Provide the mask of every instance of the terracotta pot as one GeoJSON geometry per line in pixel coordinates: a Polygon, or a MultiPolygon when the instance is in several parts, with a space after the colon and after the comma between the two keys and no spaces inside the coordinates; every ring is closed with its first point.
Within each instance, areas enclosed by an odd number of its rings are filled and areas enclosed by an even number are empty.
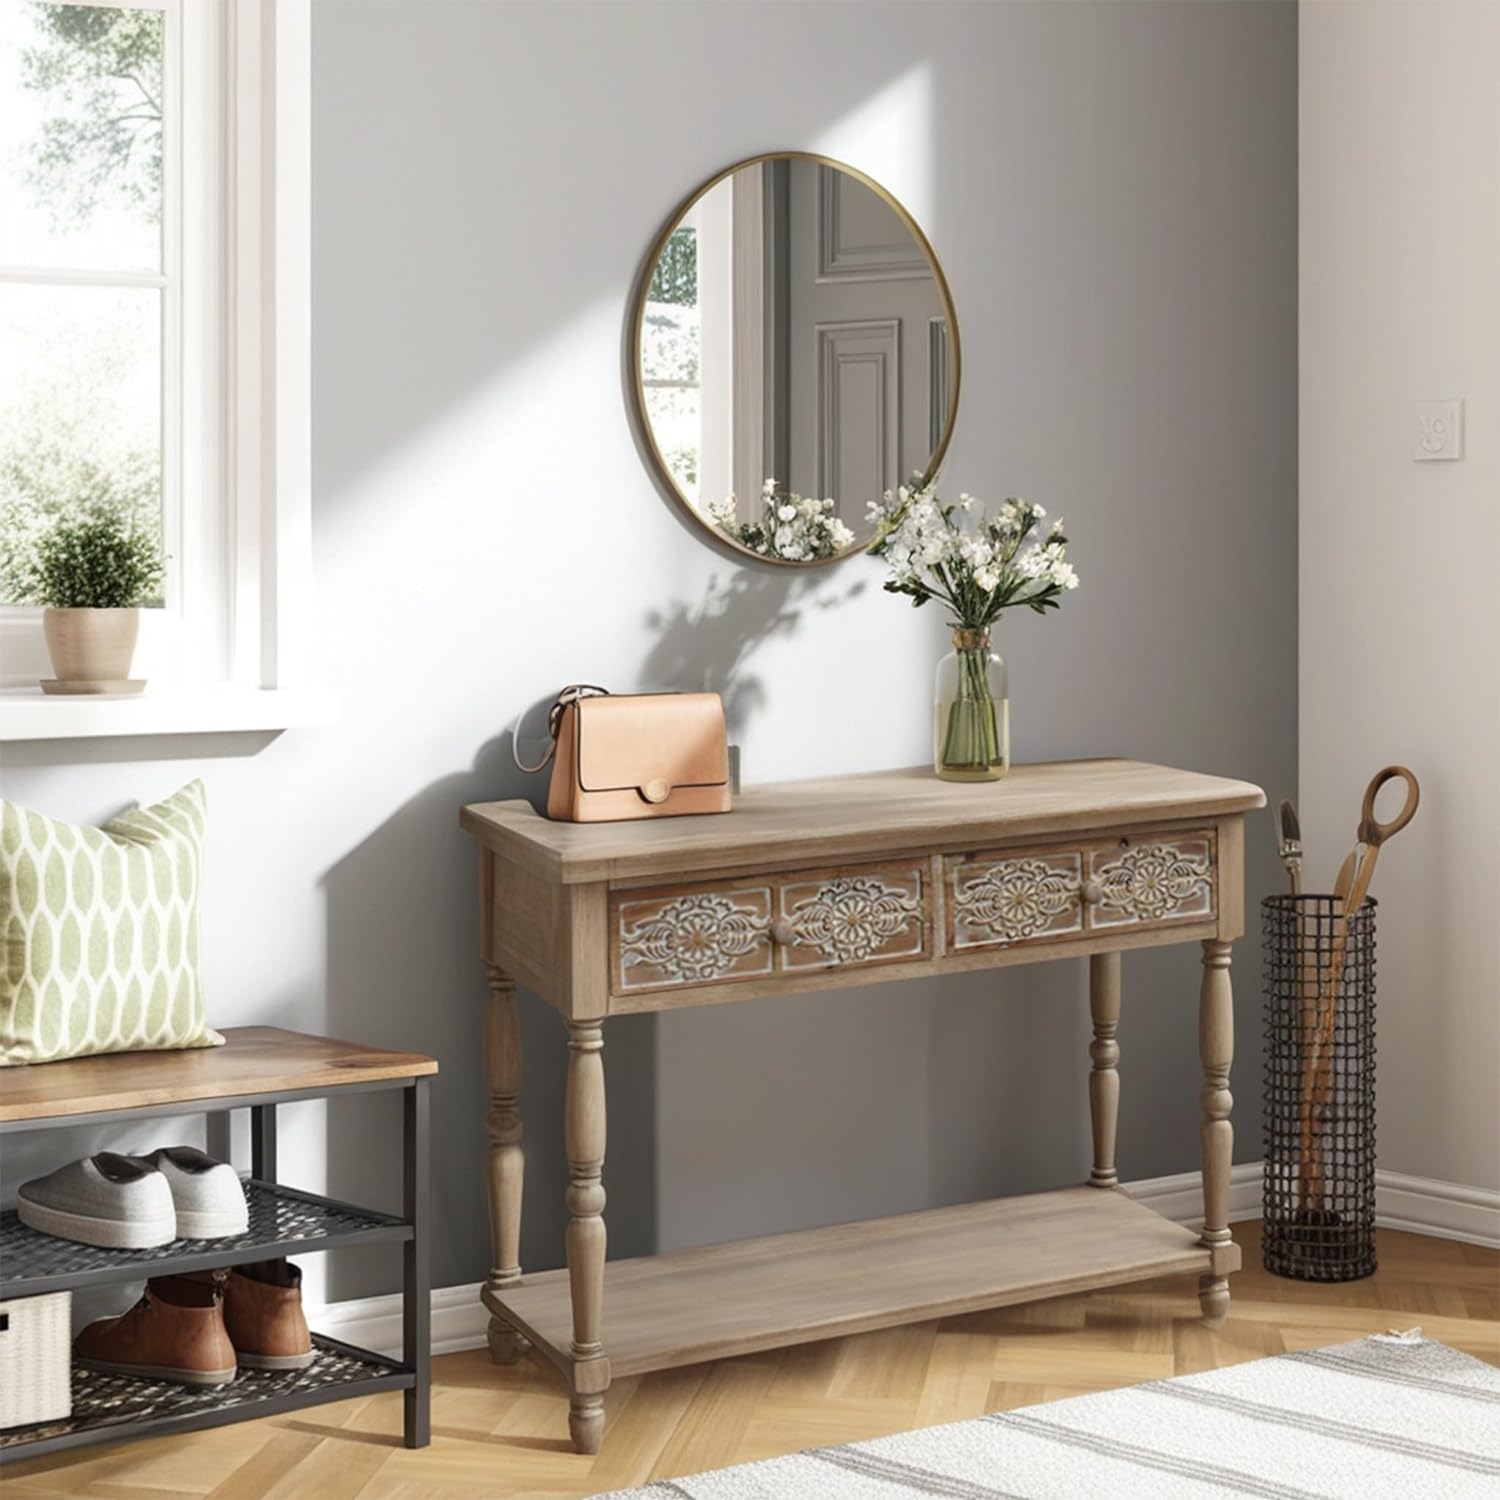
{"type": "Polygon", "coordinates": [[[136,647],[139,628],[139,608],[50,608],[43,610],[44,635],[57,680],[64,682],[112,682],[128,679],[136,647]]]}

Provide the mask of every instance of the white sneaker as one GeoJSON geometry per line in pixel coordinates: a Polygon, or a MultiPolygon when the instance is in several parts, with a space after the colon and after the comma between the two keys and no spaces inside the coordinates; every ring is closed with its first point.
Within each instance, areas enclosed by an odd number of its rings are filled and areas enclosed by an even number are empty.
{"type": "Polygon", "coordinates": [[[178,1231],[172,1191],[165,1177],[147,1160],[106,1152],[82,1159],[20,1186],[17,1197],[17,1215],[27,1227],[65,1240],[107,1248],[144,1249],[171,1243],[178,1231]]]}
{"type": "Polygon", "coordinates": [[[175,1208],[176,1238],[196,1240],[222,1238],[242,1234],[248,1230],[248,1206],[239,1177],[230,1164],[217,1161],[198,1149],[187,1145],[158,1149],[146,1156],[129,1158],[146,1168],[156,1170],[165,1181],[175,1208]]]}

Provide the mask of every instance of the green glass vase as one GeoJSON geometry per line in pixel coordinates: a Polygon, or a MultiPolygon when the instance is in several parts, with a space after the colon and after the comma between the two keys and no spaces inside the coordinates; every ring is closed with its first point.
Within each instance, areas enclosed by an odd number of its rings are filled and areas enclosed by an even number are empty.
{"type": "Polygon", "coordinates": [[[1009,770],[1008,673],[1003,658],[991,651],[988,631],[956,628],[953,633],[954,650],[942,658],[937,667],[934,703],[934,768],[939,779],[968,782],[999,780],[1009,770]]]}

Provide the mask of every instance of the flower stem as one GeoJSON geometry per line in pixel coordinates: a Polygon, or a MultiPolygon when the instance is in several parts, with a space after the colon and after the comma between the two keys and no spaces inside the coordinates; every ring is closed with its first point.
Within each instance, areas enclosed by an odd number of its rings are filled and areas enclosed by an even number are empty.
{"type": "Polygon", "coordinates": [[[957,660],[956,696],[949,708],[944,738],[943,764],[956,769],[986,769],[999,760],[999,736],[995,704],[989,688],[987,650],[958,649],[955,653],[957,660]]]}

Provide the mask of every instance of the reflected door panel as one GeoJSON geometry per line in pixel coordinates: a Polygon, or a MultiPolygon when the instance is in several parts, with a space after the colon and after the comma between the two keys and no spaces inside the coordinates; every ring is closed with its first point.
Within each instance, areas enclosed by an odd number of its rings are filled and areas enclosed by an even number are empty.
{"type": "Polygon", "coordinates": [[[893,320],[820,325],[817,329],[817,427],[812,446],[818,474],[817,495],[877,497],[900,482],[901,429],[900,322],[893,320]]]}

